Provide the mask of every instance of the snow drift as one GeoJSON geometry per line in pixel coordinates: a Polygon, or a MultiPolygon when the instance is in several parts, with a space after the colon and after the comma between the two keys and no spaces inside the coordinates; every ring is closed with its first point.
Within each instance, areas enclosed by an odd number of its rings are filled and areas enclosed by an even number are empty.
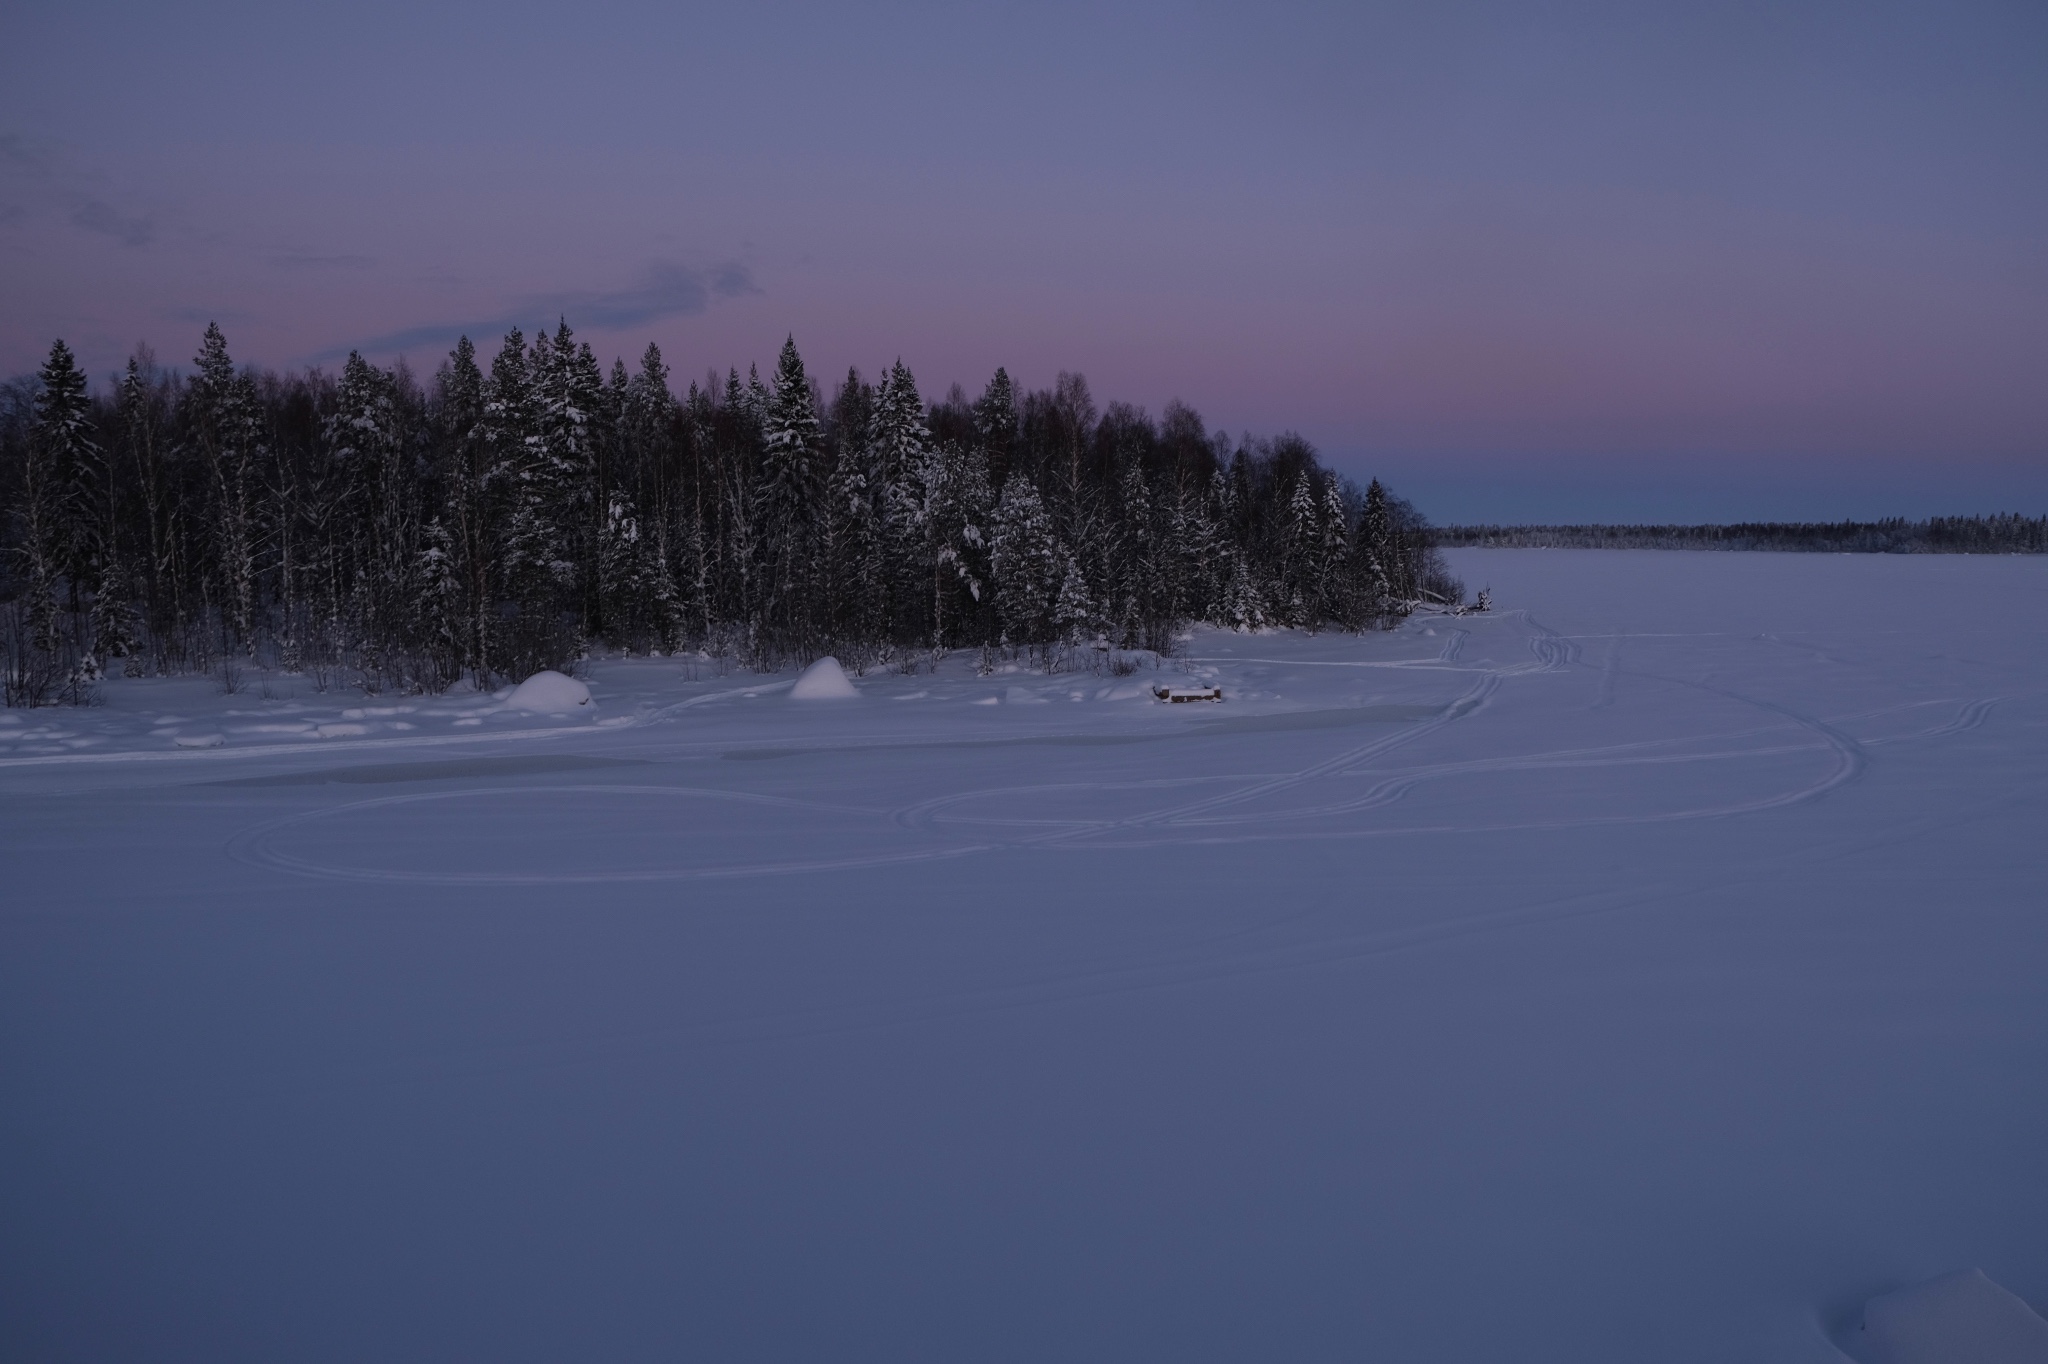
{"type": "Polygon", "coordinates": [[[803,671],[793,685],[789,694],[792,700],[806,701],[847,699],[856,698],[859,694],[836,659],[828,655],[817,660],[803,671]]]}
{"type": "Polygon", "coordinates": [[[1981,1271],[1974,1270],[1945,1276],[1870,1300],[1865,1306],[1862,1324],[1852,1346],[1865,1364],[2048,1364],[2048,1324],[2023,1301],[1986,1277],[1981,1271]]]}
{"type": "Polygon", "coordinates": [[[572,713],[591,705],[590,693],[586,684],[554,671],[542,671],[531,676],[517,687],[504,702],[507,709],[543,714],[561,714],[572,713]]]}

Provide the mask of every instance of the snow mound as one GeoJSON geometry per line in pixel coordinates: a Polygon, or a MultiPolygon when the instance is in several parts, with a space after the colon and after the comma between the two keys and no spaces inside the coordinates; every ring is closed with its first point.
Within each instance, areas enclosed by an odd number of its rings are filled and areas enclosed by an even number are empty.
{"type": "Polygon", "coordinates": [[[1977,1269],[1948,1275],[1868,1301],[1853,1343],[1858,1357],[1867,1364],[2048,1364],[2048,1322],[2033,1312],[2025,1302],[1991,1281],[1977,1269]]]}
{"type": "Polygon", "coordinates": [[[542,671],[526,679],[507,696],[504,703],[508,709],[544,714],[560,714],[571,713],[591,705],[590,693],[586,684],[554,671],[542,671]]]}
{"type": "Polygon", "coordinates": [[[791,688],[790,699],[806,701],[856,698],[859,694],[836,659],[830,655],[818,659],[801,673],[791,688]]]}

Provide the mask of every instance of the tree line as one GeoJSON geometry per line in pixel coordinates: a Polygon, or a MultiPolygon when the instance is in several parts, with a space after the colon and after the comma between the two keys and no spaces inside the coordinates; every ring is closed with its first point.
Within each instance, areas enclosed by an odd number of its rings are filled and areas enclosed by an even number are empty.
{"type": "Polygon", "coordinates": [[[711,373],[678,396],[658,347],[608,372],[565,322],[528,338],[515,328],[487,361],[465,336],[428,380],[351,355],[338,371],[278,373],[235,365],[220,328],[208,326],[189,373],[164,369],[140,346],[108,388],[96,393],[61,340],[36,376],[0,390],[0,494],[5,508],[0,600],[10,698],[80,695],[115,659],[130,676],[210,669],[223,658],[354,671],[366,687],[439,691],[467,674],[480,686],[571,663],[593,644],[643,653],[712,648],[762,668],[831,653],[860,670],[908,650],[981,646],[1049,653],[1085,641],[1163,650],[1188,623],[1361,630],[1389,624],[1421,602],[1459,599],[1422,518],[1375,481],[1362,490],[1323,467],[1301,437],[1231,440],[1177,402],[1158,417],[1115,401],[1098,411],[1082,376],[1062,373],[1053,388],[1020,393],[1000,368],[980,394],[927,402],[900,359],[871,380],[852,370],[825,396],[789,340],[769,376],[711,373]]]}
{"type": "Polygon", "coordinates": [[[2002,514],[1964,517],[1937,517],[1916,521],[1896,517],[1870,522],[1806,523],[1742,523],[1722,525],[1593,525],[1453,526],[1437,532],[1438,543],[1446,546],[1751,550],[1841,553],[2048,553],[2048,518],[2002,514]]]}

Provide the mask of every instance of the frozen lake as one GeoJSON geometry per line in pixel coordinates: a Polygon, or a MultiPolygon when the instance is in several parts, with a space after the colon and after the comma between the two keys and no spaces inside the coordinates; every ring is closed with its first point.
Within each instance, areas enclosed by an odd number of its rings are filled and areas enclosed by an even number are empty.
{"type": "Polygon", "coordinates": [[[362,698],[279,678],[227,697],[203,680],[109,682],[105,707],[0,719],[0,1353],[46,1360],[1285,1360],[1834,1361],[1866,1297],[1967,1267],[2048,1305],[2048,560],[1460,550],[1454,567],[1500,609],[1367,637],[1197,634],[1184,664],[1128,677],[975,672],[959,654],[931,674],[865,677],[856,700],[795,702],[780,679],[647,659],[594,665],[591,706],[553,718],[478,697],[362,698]],[[1224,704],[1159,705],[1151,682],[1221,684],[1224,704]]]}

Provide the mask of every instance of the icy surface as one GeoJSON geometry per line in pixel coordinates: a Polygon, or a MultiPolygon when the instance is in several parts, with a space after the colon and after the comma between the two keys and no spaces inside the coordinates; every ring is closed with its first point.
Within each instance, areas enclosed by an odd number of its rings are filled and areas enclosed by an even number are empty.
{"type": "Polygon", "coordinates": [[[858,692],[835,657],[827,656],[817,660],[802,671],[790,688],[789,695],[791,699],[801,701],[847,699],[857,697],[858,692]]]}
{"type": "Polygon", "coordinates": [[[480,693],[374,698],[275,675],[228,696],[207,680],[109,680],[104,707],[0,715],[0,1336],[10,1357],[148,1360],[568,1359],[1834,1361],[1853,1356],[1865,1301],[1971,1264],[2037,1307],[2048,1300],[2048,561],[1467,550],[1455,567],[1503,609],[1367,637],[1200,634],[1160,669],[977,672],[972,654],[863,678],[861,706],[777,705],[793,684],[695,659],[592,660],[592,705],[550,717],[480,693]],[[1162,705],[1152,684],[1222,686],[1221,705],[1162,705]]]}

